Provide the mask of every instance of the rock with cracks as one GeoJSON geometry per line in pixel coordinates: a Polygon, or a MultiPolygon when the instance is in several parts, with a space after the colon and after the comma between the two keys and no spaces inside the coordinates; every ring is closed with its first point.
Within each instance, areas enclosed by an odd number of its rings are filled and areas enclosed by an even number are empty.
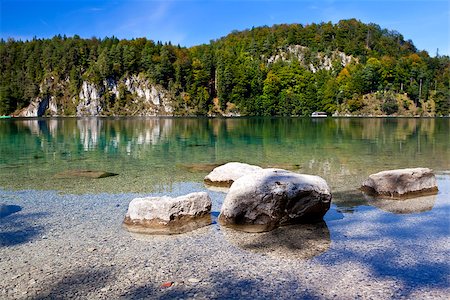
{"type": "Polygon", "coordinates": [[[230,162],[223,165],[217,167],[204,178],[205,183],[210,186],[229,187],[235,181],[239,178],[245,175],[253,173],[253,172],[262,170],[262,168],[258,166],[237,162],[230,162]]]}
{"type": "Polygon", "coordinates": [[[129,231],[133,232],[151,234],[175,234],[187,232],[211,224],[211,200],[209,196],[206,192],[199,192],[189,194],[175,198],[165,196],[159,197],[136,198],[131,201],[124,221],[124,225],[129,231]]]}
{"type": "Polygon", "coordinates": [[[265,169],[242,177],[233,183],[224,201],[219,217],[219,221],[222,225],[249,232],[260,232],[269,231],[279,226],[300,223],[309,223],[321,220],[329,208],[332,196],[325,180],[321,177],[296,173],[280,169],[265,169]]]}
{"type": "Polygon", "coordinates": [[[375,174],[371,174],[368,179],[363,182],[361,189],[370,194],[394,197],[405,197],[430,194],[434,194],[438,191],[436,178],[432,170],[428,168],[408,168],[406,169],[400,169],[384,171],[375,174]]]}

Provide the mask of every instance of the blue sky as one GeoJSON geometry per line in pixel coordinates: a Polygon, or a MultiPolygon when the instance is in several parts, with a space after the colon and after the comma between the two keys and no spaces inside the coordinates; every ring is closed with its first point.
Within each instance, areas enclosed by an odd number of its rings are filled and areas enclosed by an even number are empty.
{"type": "Polygon", "coordinates": [[[398,0],[394,1],[356,0],[341,1],[337,0],[314,1],[302,0],[249,0],[245,1],[229,0],[168,0],[164,1],[152,0],[95,1],[79,0],[0,0],[1,22],[0,32],[2,38],[12,37],[16,39],[47,38],[59,34],[70,36],[77,34],[84,38],[112,36],[123,38],[146,37],[153,40],[167,41],[184,46],[190,46],[208,42],[212,39],[217,39],[235,30],[241,30],[258,26],[285,23],[298,23],[305,24],[331,21],[335,23],[341,19],[355,18],[367,23],[377,23],[383,28],[399,31],[406,39],[411,39],[419,50],[427,50],[433,57],[438,47],[440,55],[449,55],[450,0],[398,0]]]}

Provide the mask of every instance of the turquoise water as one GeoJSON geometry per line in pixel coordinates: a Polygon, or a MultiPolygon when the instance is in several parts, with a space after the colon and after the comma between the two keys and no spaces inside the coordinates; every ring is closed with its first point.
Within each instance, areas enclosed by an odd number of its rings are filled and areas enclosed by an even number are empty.
{"type": "MultiPolygon", "coordinates": [[[[251,261],[259,254],[258,260],[270,263],[274,259],[308,260],[315,268],[310,269],[297,265],[279,267],[295,277],[297,273],[314,274],[321,270],[338,278],[351,276],[356,290],[364,292],[367,284],[388,283],[396,293],[384,298],[424,299],[428,290],[448,293],[448,244],[450,233],[450,119],[380,118],[330,118],[317,120],[306,118],[246,118],[224,119],[192,118],[60,118],[54,119],[18,119],[0,120],[0,245],[5,256],[15,261],[18,252],[39,255],[39,251],[29,250],[41,242],[54,241],[57,248],[72,243],[73,235],[86,248],[102,240],[128,247],[136,244],[139,268],[146,259],[154,261],[153,240],[133,240],[120,228],[129,200],[140,195],[177,195],[206,189],[202,183],[204,177],[214,165],[232,161],[285,168],[298,172],[319,175],[327,180],[333,192],[332,206],[321,223],[279,228],[264,234],[245,234],[221,227],[215,222],[207,229],[173,238],[161,239],[165,256],[168,249],[179,246],[178,240],[193,240],[236,257],[227,262],[231,270],[240,270],[242,261],[251,261]],[[439,191],[437,195],[402,200],[378,199],[366,196],[357,189],[368,175],[382,170],[407,167],[430,167],[436,172],[439,191]],[[60,178],[59,173],[80,169],[112,172],[120,175],[101,179],[83,178],[60,178]],[[80,227],[87,232],[88,236],[79,235],[80,227]],[[357,273],[365,280],[358,282],[357,273]]],[[[213,221],[217,219],[225,194],[208,190],[212,199],[213,221]]],[[[276,291],[287,288],[290,294],[296,292],[293,286],[277,286],[276,291]]],[[[113,253],[110,259],[120,264],[121,256],[113,253]]],[[[200,255],[187,250],[186,255],[190,258],[200,255]]],[[[314,286],[314,276],[306,281],[314,286]]],[[[265,280],[273,275],[262,274],[265,280]]],[[[63,263],[54,268],[65,268],[63,263]]],[[[261,285],[273,284],[261,281],[261,285]]]]}
{"type": "Polygon", "coordinates": [[[155,192],[168,189],[176,182],[200,182],[212,166],[231,161],[238,161],[265,166],[272,166],[290,169],[300,173],[316,174],[324,177],[335,191],[343,191],[356,188],[369,174],[386,169],[421,166],[433,168],[438,174],[450,171],[450,119],[384,118],[333,118],[321,119],[299,118],[233,118],[229,119],[183,118],[52,118],[48,119],[18,119],[0,120],[0,187],[15,189],[54,189],[74,193],[95,192],[155,192]],[[78,169],[101,170],[120,174],[117,176],[98,180],[57,178],[58,173],[78,169]]]}

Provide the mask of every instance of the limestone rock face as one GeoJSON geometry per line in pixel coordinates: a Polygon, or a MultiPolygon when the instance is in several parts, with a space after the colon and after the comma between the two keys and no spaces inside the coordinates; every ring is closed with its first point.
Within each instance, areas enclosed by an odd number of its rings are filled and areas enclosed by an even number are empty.
{"type": "Polygon", "coordinates": [[[265,169],[241,177],[232,184],[222,206],[219,221],[222,225],[249,232],[258,232],[269,231],[279,226],[300,223],[306,223],[321,220],[329,208],[332,196],[329,188],[325,180],[318,176],[300,174],[280,169],[265,169]]]}
{"type": "Polygon", "coordinates": [[[49,103],[52,103],[51,113],[52,115],[56,114],[57,108],[53,97],[45,96],[43,97],[38,97],[31,101],[29,105],[25,108],[21,110],[17,116],[22,117],[40,117],[44,115],[46,111],[49,106],[49,103]]]}
{"type": "Polygon", "coordinates": [[[100,98],[104,91],[103,87],[99,87],[95,85],[85,81],[82,84],[79,96],[80,101],[76,108],[77,116],[98,116],[103,109],[103,105],[100,98]]]}
{"type": "Polygon", "coordinates": [[[138,97],[142,98],[145,102],[149,103],[153,103],[155,105],[160,105],[162,101],[166,97],[163,92],[158,90],[155,86],[151,84],[148,80],[144,79],[137,75],[133,75],[125,79],[125,85],[130,92],[137,94],[138,97]]]}
{"type": "Polygon", "coordinates": [[[296,60],[311,71],[311,72],[315,73],[320,70],[333,70],[333,61],[337,61],[341,63],[342,68],[351,63],[352,60],[359,61],[355,57],[347,55],[343,52],[336,50],[330,53],[319,52],[313,55],[314,59],[314,63],[309,63],[311,54],[311,50],[307,47],[299,45],[291,45],[284,49],[279,49],[278,53],[268,58],[267,61],[270,65],[279,61],[293,62],[291,61],[296,60]]]}
{"type": "Polygon", "coordinates": [[[120,98],[119,90],[119,86],[123,84],[126,91],[132,94],[133,102],[138,108],[128,112],[134,115],[152,116],[159,115],[170,115],[173,111],[173,107],[170,105],[171,99],[170,93],[161,86],[152,84],[146,79],[139,75],[131,75],[119,81],[110,78],[97,85],[86,81],[83,81],[79,95],[79,100],[76,111],[77,116],[96,116],[105,114],[107,107],[105,103],[105,95],[112,96],[116,99],[120,98]]]}
{"type": "Polygon", "coordinates": [[[210,213],[212,204],[209,195],[205,192],[197,192],[174,198],[165,196],[159,197],[135,198],[130,202],[124,222],[125,227],[132,232],[152,234],[174,234],[187,232],[211,224],[211,218],[210,213]]]}
{"type": "Polygon", "coordinates": [[[363,182],[361,190],[377,195],[387,195],[393,197],[402,197],[421,194],[432,194],[437,192],[437,182],[434,174],[432,170],[428,168],[409,168],[405,169],[400,169],[384,171],[370,175],[368,179],[363,182]]]}
{"type": "Polygon", "coordinates": [[[217,167],[204,178],[205,183],[209,185],[216,186],[229,187],[235,181],[239,178],[245,175],[253,173],[253,172],[262,170],[262,167],[247,164],[238,162],[230,162],[223,165],[217,167]]]}

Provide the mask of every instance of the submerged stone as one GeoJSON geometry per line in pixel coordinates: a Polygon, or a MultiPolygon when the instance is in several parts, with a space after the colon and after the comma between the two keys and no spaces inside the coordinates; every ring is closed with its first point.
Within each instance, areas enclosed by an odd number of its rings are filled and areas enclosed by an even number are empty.
{"type": "Polygon", "coordinates": [[[377,207],[385,211],[397,214],[404,214],[419,213],[429,211],[433,209],[436,199],[437,195],[430,195],[426,196],[412,198],[402,199],[397,199],[378,197],[368,197],[368,203],[373,206],[377,207]]]}
{"type": "Polygon", "coordinates": [[[204,180],[207,185],[216,186],[229,187],[235,181],[239,178],[245,175],[253,173],[253,172],[262,170],[262,168],[258,166],[237,162],[230,162],[223,165],[217,167],[204,178],[204,180]]]}
{"type": "Polygon", "coordinates": [[[209,196],[206,192],[197,192],[174,198],[165,196],[159,197],[135,198],[130,202],[126,216],[124,220],[124,226],[131,232],[151,234],[175,234],[187,232],[211,224],[211,200],[209,196]]]}
{"type": "Polygon", "coordinates": [[[55,175],[56,178],[102,178],[114,176],[116,176],[119,174],[109,172],[92,170],[69,170],[62,172],[55,175]]]}
{"type": "Polygon", "coordinates": [[[212,163],[195,163],[193,164],[179,164],[178,167],[179,167],[186,170],[190,172],[210,172],[215,168],[221,165],[222,164],[212,163]]]}
{"type": "Polygon", "coordinates": [[[219,217],[219,221],[222,225],[249,232],[260,232],[269,231],[277,227],[290,224],[314,222],[321,220],[329,208],[332,196],[329,188],[325,180],[318,176],[300,174],[280,169],[264,169],[239,178],[232,185],[223,203],[219,217]]]}
{"type": "Polygon", "coordinates": [[[436,178],[432,170],[428,168],[407,168],[405,169],[400,169],[384,171],[370,175],[368,179],[363,182],[361,189],[367,193],[377,195],[383,195],[393,197],[404,197],[420,195],[433,194],[437,193],[438,190],[436,178]]]}

